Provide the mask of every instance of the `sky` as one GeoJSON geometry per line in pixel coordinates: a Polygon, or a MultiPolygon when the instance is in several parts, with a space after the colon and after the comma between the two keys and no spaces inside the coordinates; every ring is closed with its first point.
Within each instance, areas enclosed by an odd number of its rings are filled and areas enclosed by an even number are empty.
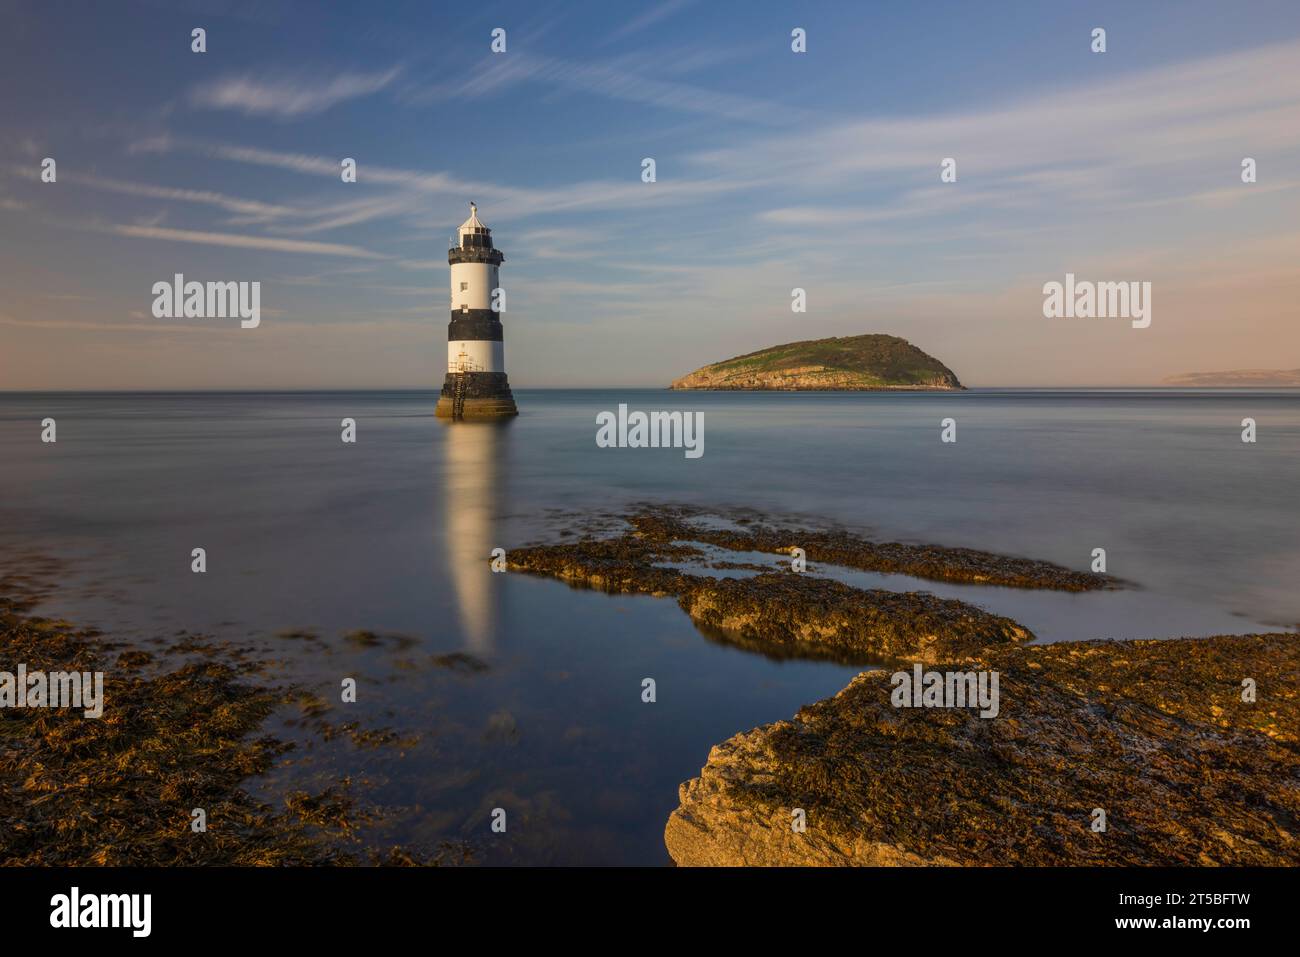
{"type": "Polygon", "coordinates": [[[1183,372],[1300,366],[1300,3],[1260,0],[1153,2],[857,3],[736,2],[304,3],[279,0],[0,3],[0,389],[439,388],[444,370],[448,296],[447,241],[475,201],[504,256],[506,364],[513,387],[661,386],[699,366],[785,341],[873,333],[900,335],[941,360],[968,386],[1143,386],[1183,372]],[[237,320],[154,318],[152,286],[179,273],[188,280],[261,282],[261,325],[244,330],[237,320]],[[1124,319],[1045,319],[1043,286],[1070,273],[1083,280],[1151,282],[1152,324],[1140,330],[1124,319]],[[357,182],[342,182],[342,158],[357,160],[357,182]],[[1242,183],[1242,158],[1256,160],[1257,182],[1242,183]],[[940,182],[941,161],[956,160],[956,182],[940,182]],[[206,53],[191,51],[193,28],[206,30],[206,53]],[[806,53],[791,51],[793,29],[806,30],[806,53]],[[791,311],[794,288],[806,290],[807,312],[791,311]],[[1106,53],[1091,51],[1095,27],[1106,29],[1106,53]],[[44,158],[56,160],[56,182],[41,181],[44,158]],[[656,182],[642,182],[643,159],[654,158],[656,182]],[[505,52],[490,49],[495,29],[505,30],[505,52]]]}

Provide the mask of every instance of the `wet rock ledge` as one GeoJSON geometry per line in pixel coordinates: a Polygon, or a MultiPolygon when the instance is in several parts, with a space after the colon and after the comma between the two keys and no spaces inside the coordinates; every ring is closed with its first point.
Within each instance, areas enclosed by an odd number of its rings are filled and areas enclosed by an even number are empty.
{"type": "Polygon", "coordinates": [[[1076,571],[1047,562],[965,548],[953,548],[934,545],[871,541],[841,530],[820,530],[777,527],[744,515],[744,529],[725,529],[700,522],[710,513],[686,507],[646,507],[626,517],[636,534],[650,542],[696,541],[735,551],[752,551],[788,554],[793,546],[803,548],[808,560],[871,572],[903,574],[935,581],[984,584],[1019,588],[1085,591],[1118,587],[1120,583],[1112,576],[1076,571]]]}
{"type": "Polygon", "coordinates": [[[968,709],[894,708],[889,670],[862,673],[834,698],[804,707],[794,718],[741,733],[713,748],[700,776],[685,783],[665,831],[666,848],[680,865],[1300,865],[1300,636],[1290,633],[1193,639],[1071,643],[994,649],[968,664],[1000,672],[1000,712],[989,720],[968,709]],[[807,824],[802,834],[792,828],[793,808],[804,808],[807,824]],[[1256,682],[1256,702],[1241,700],[1246,677],[1256,682]],[[1106,831],[1092,830],[1097,807],[1106,813],[1106,831]]]}
{"type": "MultiPolygon", "coordinates": [[[[686,572],[663,564],[706,561],[704,551],[679,539],[690,539],[737,551],[780,551],[795,543],[802,547],[821,533],[789,532],[784,538],[763,530],[753,536],[709,531],[687,524],[674,513],[637,513],[627,518],[633,529],[622,536],[510,549],[507,559],[510,570],[550,576],[574,585],[616,593],[636,593],[675,597],[684,611],[713,638],[776,657],[801,657],[865,662],[906,656],[924,661],[961,658],[991,646],[1029,641],[1034,635],[1014,621],[960,601],[940,598],[928,593],[864,589],[794,571],[769,571],[743,578],[719,578],[686,572]]],[[[942,572],[942,549],[920,545],[936,573],[942,572]]],[[[871,544],[845,536],[837,540],[844,550],[871,544]]]]}
{"type": "Polygon", "coordinates": [[[792,548],[801,547],[809,560],[876,572],[902,573],[931,580],[1074,591],[1117,586],[1113,578],[1074,571],[1044,562],[967,549],[869,541],[842,531],[777,527],[741,514],[738,529],[708,523],[709,513],[685,507],[644,506],[621,518],[627,530],[621,535],[510,549],[507,559],[510,569],[562,579],[575,587],[675,597],[685,612],[711,637],[776,657],[805,657],[864,662],[905,657],[922,661],[955,660],[994,646],[1029,641],[1035,636],[1016,622],[961,601],[939,598],[929,593],[865,589],[789,570],[788,560],[747,578],[717,578],[664,566],[709,561],[700,544],[737,552],[789,556],[792,548]]]}

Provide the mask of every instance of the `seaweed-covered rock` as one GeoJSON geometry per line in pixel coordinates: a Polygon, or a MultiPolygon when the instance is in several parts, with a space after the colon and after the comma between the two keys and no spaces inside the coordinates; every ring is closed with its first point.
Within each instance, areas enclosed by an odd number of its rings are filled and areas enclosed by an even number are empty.
{"type": "Polygon", "coordinates": [[[793,547],[802,548],[808,560],[867,571],[908,575],[929,580],[1070,591],[1086,591],[1118,586],[1118,580],[1107,575],[1076,571],[1043,561],[964,548],[894,542],[875,542],[842,530],[782,528],[756,522],[742,529],[723,528],[690,521],[706,513],[691,508],[676,506],[647,508],[629,515],[627,519],[638,535],[650,541],[662,543],[685,540],[700,542],[735,551],[789,554],[793,547]]]}
{"type": "Polygon", "coordinates": [[[928,661],[974,653],[989,645],[1030,640],[1032,633],[1010,620],[956,600],[942,599],[927,593],[860,589],[834,581],[795,573],[765,573],[743,578],[720,578],[691,574],[657,563],[701,557],[701,551],[688,545],[631,535],[613,539],[584,539],[570,543],[514,549],[507,554],[510,569],[551,576],[574,585],[615,592],[673,596],[692,619],[715,638],[778,657],[801,657],[861,661],[909,656],[928,661]]]}
{"type": "Polygon", "coordinates": [[[994,649],[971,664],[1000,673],[1000,710],[996,718],[982,718],[972,709],[894,708],[888,671],[864,672],[837,696],[801,709],[797,717],[740,734],[715,747],[699,777],[685,783],[665,831],[665,844],[678,865],[876,865],[909,864],[1214,865],[1300,865],[1300,681],[1300,639],[1294,633],[1193,639],[1071,643],[994,649]],[[808,825],[802,834],[791,827],[794,808],[802,808],[808,825]],[[1242,681],[1250,678],[1258,699],[1244,702],[1242,681]],[[1106,830],[1093,830],[1096,808],[1105,813],[1106,830]]]}
{"type": "MultiPolygon", "coordinates": [[[[295,692],[260,681],[262,663],[248,658],[240,648],[190,635],[165,650],[185,662],[177,666],[94,631],[28,614],[39,593],[17,576],[0,575],[0,671],[11,672],[22,662],[30,672],[103,672],[103,716],[87,719],[82,709],[27,707],[0,710],[0,866],[350,865],[369,862],[410,863],[418,858],[400,846],[358,853],[355,830],[384,813],[355,799],[349,778],[315,793],[297,791],[285,796],[283,809],[257,800],[246,790],[247,781],[272,769],[292,745],[265,732],[265,720],[295,692]],[[209,829],[199,835],[190,829],[193,808],[203,808],[209,829]]],[[[376,746],[391,741],[392,732],[314,721],[322,740],[346,732],[357,746],[376,746]]],[[[455,863],[470,852],[450,843],[418,856],[427,863],[455,863]]]]}
{"type": "Polygon", "coordinates": [[[731,634],[742,642],[772,651],[801,652],[800,657],[844,658],[857,653],[883,658],[911,657],[925,661],[951,659],[979,652],[987,646],[1029,640],[1033,635],[1017,623],[960,601],[942,599],[926,593],[860,589],[831,580],[787,573],[767,573],[747,578],[727,578],[697,582],[679,596],[679,604],[700,625],[731,634]]]}

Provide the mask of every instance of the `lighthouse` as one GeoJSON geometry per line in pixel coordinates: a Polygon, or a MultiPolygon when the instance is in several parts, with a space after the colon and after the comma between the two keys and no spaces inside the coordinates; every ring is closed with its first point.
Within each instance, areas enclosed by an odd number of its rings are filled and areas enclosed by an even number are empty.
{"type": "Polygon", "coordinates": [[[505,256],[493,246],[491,230],[478,219],[476,204],[470,203],[471,216],[458,228],[454,243],[449,249],[451,318],[448,330],[447,372],[435,412],[438,417],[457,419],[498,419],[517,415],[517,409],[509,386],[504,364],[503,329],[499,316],[504,309],[504,295],[499,282],[499,268],[505,256]]]}

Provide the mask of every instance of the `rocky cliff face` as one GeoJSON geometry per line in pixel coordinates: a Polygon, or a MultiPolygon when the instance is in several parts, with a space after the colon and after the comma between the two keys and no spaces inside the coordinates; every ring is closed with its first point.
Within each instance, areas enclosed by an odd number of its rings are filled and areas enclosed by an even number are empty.
{"type": "Polygon", "coordinates": [[[763,390],[954,390],[963,388],[954,373],[940,362],[901,338],[887,335],[863,335],[796,342],[773,347],[706,366],[676,380],[670,386],[674,389],[763,390]]]}

